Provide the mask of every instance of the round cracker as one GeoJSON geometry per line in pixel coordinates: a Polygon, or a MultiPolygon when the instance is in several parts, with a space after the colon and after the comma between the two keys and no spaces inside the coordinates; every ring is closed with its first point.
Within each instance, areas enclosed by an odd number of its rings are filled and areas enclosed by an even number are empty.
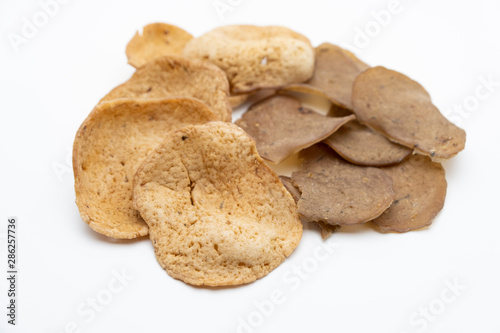
{"type": "Polygon", "coordinates": [[[295,153],[303,149],[323,140],[339,129],[342,125],[355,118],[354,115],[337,118],[324,116],[312,110],[303,107],[298,99],[284,95],[274,95],[251,106],[236,123],[255,139],[259,153],[264,158],[273,162],[278,163],[295,153]]]}
{"type": "Polygon", "coordinates": [[[392,180],[395,193],[395,201],[385,212],[372,221],[383,231],[405,232],[425,227],[430,225],[435,217],[443,208],[446,195],[447,185],[445,177],[445,172],[441,164],[432,162],[427,156],[414,155],[409,158],[398,165],[382,169],[392,180]]]}
{"type": "Polygon", "coordinates": [[[142,67],[144,65],[148,62],[156,58],[167,55],[182,55],[183,50],[186,43],[194,37],[191,34],[176,26],[164,23],[155,23],[144,26],[142,33],[137,32],[127,45],[126,50],[126,54],[128,59],[128,63],[136,68],[142,67]]]}
{"type": "Polygon", "coordinates": [[[345,159],[352,163],[367,166],[385,166],[399,163],[411,153],[411,149],[389,141],[386,137],[379,133],[374,131],[368,127],[361,124],[357,121],[353,120],[343,126],[333,134],[323,141],[345,159]]]}
{"type": "Polygon", "coordinates": [[[221,122],[213,122],[204,125],[188,126],[171,134],[144,162],[137,172],[134,182],[134,204],[150,228],[150,235],[158,261],[168,274],[189,284],[214,286],[235,285],[251,282],[266,275],[280,264],[298,246],[302,233],[302,225],[298,217],[294,201],[279,179],[259,156],[253,140],[235,125],[221,122]]]}
{"type": "Polygon", "coordinates": [[[441,161],[452,157],[465,148],[466,132],[447,120],[432,103],[429,94],[421,85],[401,73],[381,67],[375,67],[366,70],[357,77],[353,86],[352,100],[355,114],[360,122],[383,134],[391,140],[415,150],[417,153],[430,156],[434,161],[441,161]]]}
{"type": "Polygon", "coordinates": [[[249,92],[264,88],[274,88],[297,82],[303,82],[309,79],[313,72],[315,60],[314,50],[306,37],[287,28],[274,26],[231,25],[217,28],[197,38],[193,39],[186,44],[183,55],[187,57],[210,61],[224,70],[231,84],[231,92],[236,93],[249,92]]]}
{"type": "Polygon", "coordinates": [[[327,43],[323,43],[315,49],[316,57],[316,66],[312,78],[308,81],[308,85],[312,86],[324,92],[333,103],[345,108],[352,109],[351,101],[352,87],[354,80],[362,71],[366,70],[369,66],[354,56],[354,54],[335,45],[327,43]]]}
{"type": "Polygon", "coordinates": [[[140,101],[123,99],[98,104],[82,124],[76,135],[73,148],[73,166],[75,181],[76,202],[83,220],[94,230],[104,235],[115,238],[130,239],[146,235],[148,231],[148,227],[137,212],[132,206],[132,187],[134,174],[142,161],[164,138],[168,131],[180,128],[186,125],[203,123],[218,119],[203,102],[191,99],[177,98],[160,100],[140,101]]]}
{"type": "Polygon", "coordinates": [[[357,166],[346,162],[327,146],[315,145],[298,153],[304,160],[300,170],[292,173],[292,180],[301,192],[301,197],[298,203],[298,213],[307,221],[320,221],[334,225],[350,225],[364,223],[377,217],[390,206],[394,199],[394,193],[391,180],[383,171],[377,168],[357,166]]]}
{"type": "Polygon", "coordinates": [[[231,121],[232,110],[228,100],[229,88],[228,82],[224,72],[217,67],[207,62],[195,60],[190,60],[176,56],[165,56],[155,59],[149,62],[144,66],[138,69],[129,80],[115,88],[100,101],[107,101],[119,98],[144,99],[149,99],[173,97],[187,97],[199,99],[208,105],[213,112],[218,116],[220,121],[231,121]]]}

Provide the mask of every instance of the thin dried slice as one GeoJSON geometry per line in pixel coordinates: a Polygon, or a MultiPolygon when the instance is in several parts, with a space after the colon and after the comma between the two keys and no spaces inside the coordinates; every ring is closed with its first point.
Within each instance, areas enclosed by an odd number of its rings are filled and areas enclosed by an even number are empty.
{"type": "Polygon", "coordinates": [[[154,23],[145,26],[142,31],[142,33],[137,32],[127,45],[126,52],[129,64],[137,68],[141,67],[150,61],[156,58],[167,55],[182,55],[183,50],[186,43],[194,37],[191,34],[176,26],[164,23],[154,23]]]}
{"type": "Polygon", "coordinates": [[[357,58],[350,52],[332,44],[327,43],[323,43],[315,49],[316,55],[316,65],[313,76],[308,82],[308,84],[325,92],[332,102],[348,109],[352,109],[351,101],[352,87],[355,78],[363,71],[369,68],[369,66],[357,58]]]}
{"type": "Polygon", "coordinates": [[[187,97],[199,99],[208,105],[213,112],[217,115],[219,120],[226,121],[231,121],[232,110],[228,102],[229,87],[227,79],[222,71],[215,66],[207,62],[191,60],[176,56],[164,56],[153,60],[137,70],[129,80],[115,88],[102,99],[101,102],[121,98],[141,99],[139,100],[173,97],[187,97]]]}
{"type": "Polygon", "coordinates": [[[385,212],[373,221],[383,231],[406,232],[412,230],[419,229],[430,225],[433,220],[443,207],[446,195],[447,185],[445,177],[445,172],[441,164],[432,162],[427,156],[414,155],[409,158],[398,165],[382,169],[392,180],[395,193],[395,201],[385,212]]]}
{"type": "MultiPolygon", "coordinates": [[[[284,176],[279,176],[282,182],[285,187],[289,192],[296,203],[300,200],[301,194],[299,190],[293,183],[290,177],[284,176]]],[[[322,239],[325,240],[329,238],[336,230],[340,228],[340,226],[327,224],[319,220],[317,223],[320,229],[322,239]]]]}
{"type": "Polygon", "coordinates": [[[246,93],[248,94],[230,95],[229,98],[229,102],[232,108],[234,109],[240,106],[246,102],[252,95],[252,93],[246,93]]]}
{"type": "Polygon", "coordinates": [[[132,205],[132,183],[135,172],[144,159],[162,141],[168,132],[191,124],[198,124],[218,120],[203,102],[191,99],[177,98],[148,101],[140,101],[123,99],[98,104],[82,124],[76,135],[73,148],[73,166],[75,181],[76,202],[83,220],[94,230],[104,235],[115,238],[129,239],[147,235],[149,228],[132,205]]]}
{"type": "Polygon", "coordinates": [[[231,85],[232,93],[250,92],[258,89],[280,87],[290,83],[303,82],[309,79],[313,72],[315,60],[314,55],[314,50],[306,37],[285,27],[271,26],[234,25],[217,28],[203,35],[188,42],[183,53],[185,57],[207,60],[222,68],[226,73],[231,85]]]}
{"type": "Polygon", "coordinates": [[[417,153],[430,156],[434,161],[442,161],[454,156],[465,147],[466,132],[447,120],[432,103],[429,94],[421,85],[402,74],[382,67],[374,67],[365,71],[356,78],[353,88],[352,100],[355,114],[360,122],[387,136],[390,140],[415,150],[417,153]]]}
{"type": "Polygon", "coordinates": [[[345,159],[352,163],[361,165],[372,166],[385,166],[395,164],[400,162],[412,152],[411,149],[389,141],[386,137],[379,133],[374,131],[368,127],[361,124],[358,121],[354,120],[343,126],[337,131],[329,137],[323,141],[345,159]]]}
{"type": "Polygon", "coordinates": [[[309,100],[309,98],[305,98],[305,96],[310,96],[315,98],[319,98],[327,100],[330,104],[329,106],[328,115],[334,117],[341,117],[353,114],[351,110],[340,105],[340,103],[334,99],[323,90],[319,88],[310,85],[306,83],[300,83],[296,84],[291,84],[284,87],[279,90],[278,93],[287,95],[296,96],[300,98],[309,100]]]}
{"type": "Polygon", "coordinates": [[[260,102],[250,107],[236,123],[240,127],[256,140],[258,150],[262,157],[273,162],[278,163],[282,161],[294,153],[321,141],[329,136],[347,122],[355,118],[354,115],[339,118],[327,117],[319,114],[302,106],[299,100],[285,95],[275,95],[260,102]]]}
{"type": "Polygon", "coordinates": [[[346,162],[327,146],[316,145],[298,153],[304,160],[300,170],[292,173],[292,180],[301,192],[301,197],[298,203],[298,213],[307,221],[320,221],[335,225],[350,225],[364,223],[377,217],[390,206],[394,199],[394,193],[391,180],[383,171],[377,168],[357,166],[346,162]]]}
{"type": "Polygon", "coordinates": [[[138,171],[134,180],[134,202],[150,229],[150,235],[158,261],[168,274],[189,284],[214,286],[233,285],[248,283],[266,275],[280,264],[298,246],[302,233],[302,225],[297,215],[295,203],[279,179],[258,155],[254,141],[235,125],[221,122],[213,122],[203,125],[186,127],[172,134],[147,158],[138,171]]]}

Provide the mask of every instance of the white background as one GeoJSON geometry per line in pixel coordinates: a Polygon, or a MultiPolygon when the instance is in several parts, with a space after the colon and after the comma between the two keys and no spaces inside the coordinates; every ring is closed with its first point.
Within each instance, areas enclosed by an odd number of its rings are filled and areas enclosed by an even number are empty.
{"type": "Polygon", "coordinates": [[[72,0],[62,6],[47,23],[15,50],[8,38],[14,34],[21,35],[25,17],[29,22],[43,9],[38,1],[0,0],[0,273],[0,332],[9,332],[235,332],[242,320],[249,324],[241,332],[500,332],[500,248],[499,187],[498,169],[500,134],[500,86],[486,87],[483,80],[500,81],[499,2],[492,0],[458,1],[400,0],[399,10],[383,28],[372,13],[388,8],[390,1],[282,1],[232,0],[232,9],[219,16],[213,7],[214,1],[128,0],[72,0]],[[131,241],[116,241],[96,234],[80,219],[74,197],[70,150],[76,130],[99,99],[133,73],[124,53],[126,44],[138,28],[150,22],[167,22],[178,25],[197,36],[219,25],[238,23],[287,26],[308,36],[314,45],[327,41],[349,48],[370,65],[382,65],[403,72],[426,87],[439,108],[467,131],[467,145],[463,152],[445,164],[449,187],[445,207],[429,229],[405,234],[380,234],[368,226],[346,229],[334,235],[325,243],[335,248],[330,255],[315,256],[315,251],[322,242],[317,229],[307,228],[295,253],[267,277],[245,286],[215,289],[195,288],[169,277],[156,261],[152,246],[147,238],[131,241]],[[19,218],[19,245],[18,326],[6,325],[6,247],[5,236],[7,217],[13,215],[19,218]],[[114,273],[123,271],[133,277],[121,291],[106,299],[108,284],[114,282],[114,273]],[[274,290],[283,293],[284,301],[262,315],[254,303],[269,300],[274,290]],[[100,296],[107,304],[92,317],[86,305],[87,299],[100,296]],[[292,270],[294,266],[307,268],[309,272],[300,279],[292,270]],[[455,282],[467,288],[454,293],[446,285],[455,282]],[[359,30],[371,29],[369,41],[361,41],[359,30]],[[431,319],[423,319],[417,312],[430,307],[431,319]],[[461,114],[453,108],[465,105],[461,114]]]}

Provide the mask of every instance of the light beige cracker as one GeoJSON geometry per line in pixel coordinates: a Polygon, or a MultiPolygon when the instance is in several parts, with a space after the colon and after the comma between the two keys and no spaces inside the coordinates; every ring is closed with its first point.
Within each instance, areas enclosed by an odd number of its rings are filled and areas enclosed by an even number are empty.
{"type": "Polygon", "coordinates": [[[249,92],[259,89],[280,87],[292,83],[304,82],[310,78],[313,72],[315,60],[314,50],[306,37],[287,28],[276,26],[233,25],[220,27],[188,42],[184,49],[184,56],[192,58],[210,61],[225,71],[231,85],[231,92],[236,93],[249,92]]]}

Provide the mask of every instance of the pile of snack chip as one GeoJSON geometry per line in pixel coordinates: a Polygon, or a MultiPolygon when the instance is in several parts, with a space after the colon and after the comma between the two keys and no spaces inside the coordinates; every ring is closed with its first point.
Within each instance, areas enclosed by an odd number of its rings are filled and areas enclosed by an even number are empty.
{"type": "Polygon", "coordinates": [[[299,243],[302,235],[302,223],[318,223],[324,239],[341,226],[372,222],[381,231],[405,232],[429,226],[444,204],[447,184],[441,162],[454,156],[465,147],[465,132],[447,120],[432,103],[429,94],[422,86],[401,73],[381,67],[370,67],[348,51],[327,42],[315,48],[305,36],[284,27],[228,26],[217,28],[197,38],[175,26],[159,23],[148,25],[129,42],[126,51],[129,63],[137,69],[129,80],[113,89],[102,99],[83,122],[76,135],[73,150],[76,202],[82,218],[93,230],[109,237],[127,239],[150,235],[159,264],[173,277],[194,285],[220,286],[249,283],[268,274],[289,256],[299,243]],[[266,163],[278,164],[297,153],[303,164],[289,177],[278,177],[266,163]],[[304,105],[298,95],[329,101],[329,114],[322,114],[304,105]],[[249,99],[255,103],[232,125],[232,110],[249,99]],[[267,91],[265,98],[259,98],[261,91],[267,91]]]}

